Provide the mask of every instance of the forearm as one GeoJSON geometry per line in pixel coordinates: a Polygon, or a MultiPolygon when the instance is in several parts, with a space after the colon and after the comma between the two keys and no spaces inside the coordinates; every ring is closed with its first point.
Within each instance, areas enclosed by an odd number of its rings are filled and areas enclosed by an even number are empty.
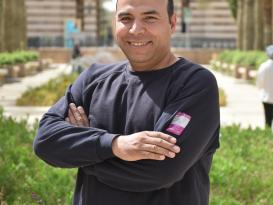
{"type": "Polygon", "coordinates": [[[92,164],[99,163],[107,159],[114,157],[111,146],[112,146],[112,140],[117,135],[108,133],[104,130],[93,128],[80,127],[74,126],[65,121],[61,118],[49,112],[45,115],[41,121],[34,143],[34,150],[37,155],[42,159],[48,163],[54,166],[61,167],[65,167],[69,168],[87,166],[92,164]]]}

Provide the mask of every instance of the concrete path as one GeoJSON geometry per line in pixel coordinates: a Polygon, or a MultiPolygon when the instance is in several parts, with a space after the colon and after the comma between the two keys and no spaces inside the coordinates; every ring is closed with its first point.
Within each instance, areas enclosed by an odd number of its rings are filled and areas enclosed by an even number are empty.
{"type": "Polygon", "coordinates": [[[245,81],[226,76],[216,72],[213,72],[216,77],[219,87],[223,88],[227,96],[227,106],[222,108],[221,109],[221,125],[229,125],[234,123],[237,124],[241,124],[242,127],[248,127],[250,126],[254,128],[258,126],[259,127],[264,127],[264,117],[262,104],[259,99],[259,90],[253,85],[247,84],[245,81]]]}
{"type": "Polygon", "coordinates": [[[0,86],[0,104],[4,109],[4,115],[13,117],[17,119],[27,119],[30,124],[36,121],[36,119],[40,119],[43,113],[47,111],[49,107],[37,107],[23,106],[19,107],[15,105],[16,103],[16,99],[20,97],[25,91],[32,87],[36,87],[41,85],[47,82],[51,79],[61,75],[67,73],[71,72],[71,66],[64,64],[52,65],[52,68],[41,72],[35,75],[22,78],[18,79],[18,81],[13,83],[3,84],[5,85],[0,86]]]}
{"type": "MultiPolygon", "coordinates": [[[[248,127],[249,126],[254,127],[258,126],[263,128],[264,124],[263,109],[261,104],[258,98],[259,94],[257,88],[254,86],[233,78],[225,76],[217,72],[213,72],[217,79],[219,87],[221,87],[225,90],[227,97],[228,104],[227,107],[221,108],[221,121],[222,125],[227,125],[235,123],[240,124],[244,127],[248,127]]],[[[47,111],[49,107],[19,107],[15,106],[15,100],[25,91],[30,87],[38,86],[46,82],[50,79],[60,75],[64,73],[70,72],[71,68],[66,65],[59,65],[54,69],[46,70],[34,76],[27,77],[22,79],[18,82],[1,86],[0,87],[0,106],[4,106],[4,114],[8,116],[12,116],[18,119],[24,118],[28,118],[28,123],[33,123],[37,118],[40,119],[43,113],[47,111]]]]}

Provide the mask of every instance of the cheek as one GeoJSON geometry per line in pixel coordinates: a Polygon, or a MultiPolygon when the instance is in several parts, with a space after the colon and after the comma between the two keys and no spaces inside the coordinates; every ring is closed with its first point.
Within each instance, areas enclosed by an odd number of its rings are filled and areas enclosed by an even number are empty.
{"type": "Polygon", "coordinates": [[[126,33],[126,29],[122,28],[118,28],[114,31],[116,32],[114,33],[117,40],[119,40],[125,37],[127,32],[126,33]]]}

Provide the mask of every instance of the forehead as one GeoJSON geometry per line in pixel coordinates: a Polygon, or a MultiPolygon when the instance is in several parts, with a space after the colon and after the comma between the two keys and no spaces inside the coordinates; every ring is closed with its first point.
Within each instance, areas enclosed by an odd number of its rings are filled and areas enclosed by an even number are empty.
{"type": "Polygon", "coordinates": [[[117,13],[125,11],[127,12],[142,11],[153,9],[159,12],[166,12],[167,14],[167,4],[168,0],[117,0],[117,13]]]}

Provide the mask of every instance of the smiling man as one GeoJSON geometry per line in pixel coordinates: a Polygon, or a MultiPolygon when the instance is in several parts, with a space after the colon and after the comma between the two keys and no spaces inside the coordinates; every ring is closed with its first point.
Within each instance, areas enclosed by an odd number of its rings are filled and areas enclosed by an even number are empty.
{"type": "Polygon", "coordinates": [[[106,65],[93,64],[91,68],[82,73],[76,81],[68,89],[65,96],[58,101],[42,118],[34,144],[35,153],[42,159],[53,166],[68,168],[79,168],[73,202],[74,205],[121,205],[125,204],[136,205],[207,205],[209,200],[209,173],[214,152],[219,147],[219,111],[218,90],[215,78],[208,70],[181,57],[177,58],[171,51],[170,46],[171,35],[175,31],[176,19],[172,0],[118,0],[116,7],[115,26],[114,33],[117,43],[127,57],[127,61],[106,65]]]}

